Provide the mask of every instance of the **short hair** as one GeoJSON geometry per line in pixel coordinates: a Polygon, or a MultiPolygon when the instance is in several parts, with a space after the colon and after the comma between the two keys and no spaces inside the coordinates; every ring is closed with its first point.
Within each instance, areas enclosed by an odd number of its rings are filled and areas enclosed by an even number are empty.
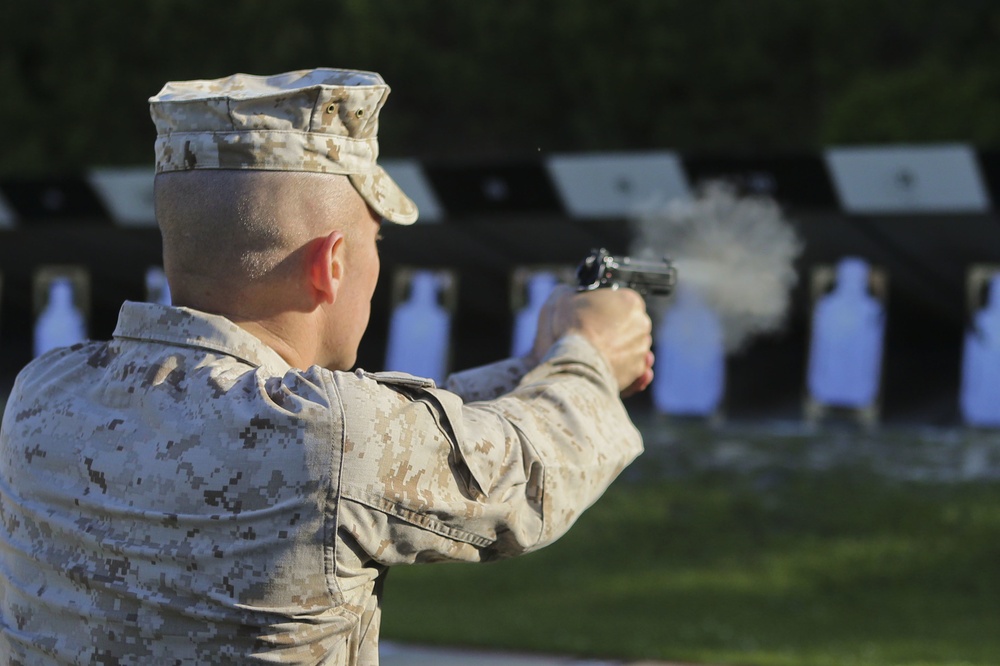
{"type": "Polygon", "coordinates": [[[164,266],[170,280],[207,279],[219,285],[249,284],[267,279],[277,271],[290,254],[313,238],[340,227],[346,235],[351,235],[355,226],[350,213],[354,210],[345,199],[353,190],[346,176],[282,171],[203,170],[160,174],[155,179],[155,210],[163,241],[164,266]]]}

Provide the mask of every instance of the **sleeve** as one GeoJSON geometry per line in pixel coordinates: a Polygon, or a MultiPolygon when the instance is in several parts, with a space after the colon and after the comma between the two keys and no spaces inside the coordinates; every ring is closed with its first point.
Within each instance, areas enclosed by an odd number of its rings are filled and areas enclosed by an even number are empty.
{"type": "Polygon", "coordinates": [[[338,508],[340,535],[382,565],[447,560],[481,561],[513,556],[545,546],[562,535],[642,450],[641,436],[629,418],[604,359],[584,338],[569,336],[555,344],[541,364],[525,375],[513,390],[495,400],[467,403],[454,393],[434,388],[418,379],[401,380],[397,374],[383,385],[376,377],[337,376],[346,425],[338,508]]]}
{"type": "Polygon", "coordinates": [[[444,388],[460,397],[466,402],[492,400],[512,391],[532,367],[524,358],[509,358],[495,363],[451,374],[446,380],[444,388]]]}

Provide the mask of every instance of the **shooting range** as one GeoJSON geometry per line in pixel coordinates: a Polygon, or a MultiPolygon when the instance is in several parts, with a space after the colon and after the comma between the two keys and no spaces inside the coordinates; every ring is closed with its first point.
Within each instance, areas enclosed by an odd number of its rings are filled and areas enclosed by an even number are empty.
{"type": "MultiPolygon", "coordinates": [[[[985,301],[969,302],[969,275],[1000,262],[1000,227],[994,205],[1000,155],[959,144],[934,145],[831,148],[819,154],[706,159],[670,151],[565,154],[506,163],[386,160],[386,167],[416,201],[423,214],[415,226],[388,228],[381,246],[383,273],[359,363],[367,369],[384,370],[393,310],[400,297],[399,271],[449,271],[447,306],[454,320],[447,351],[452,370],[485,363],[509,353],[515,326],[515,272],[557,266],[563,281],[594,247],[622,256],[661,253],[676,263],[680,284],[710,283],[716,310],[727,312],[738,304],[751,316],[764,314],[768,322],[749,321],[739,313],[723,318],[726,339],[724,391],[712,413],[739,420],[814,420],[819,412],[807,386],[815,297],[812,277],[848,257],[861,257],[884,277],[879,295],[884,307],[883,353],[879,360],[879,406],[868,421],[961,426],[960,394],[964,342],[972,319],[985,301]],[[776,220],[758,229],[738,209],[708,232],[709,220],[687,220],[687,231],[673,231],[670,208],[696,200],[701,187],[726,182],[730,204],[767,201],[776,220]]],[[[38,275],[72,263],[73,281],[94,338],[109,338],[122,300],[150,300],[147,273],[160,263],[160,241],[152,209],[153,176],[147,167],[94,170],[76,176],[0,181],[4,215],[0,261],[5,279],[1,303],[5,385],[33,355],[34,323],[39,312],[38,275]]],[[[674,297],[650,296],[647,307],[659,320],[674,297]]],[[[657,409],[647,394],[629,403],[637,411],[657,409]]]]}
{"type": "MultiPolygon", "coordinates": [[[[832,666],[996,666],[1000,659],[1000,286],[1000,3],[978,0],[772,0],[477,2],[462,0],[236,0],[232,2],[13,0],[0,6],[0,117],[6,130],[0,156],[0,409],[22,368],[45,350],[112,336],[123,300],[171,303],[154,209],[154,128],[148,101],[166,82],[328,67],[379,71],[392,90],[379,114],[379,162],[421,210],[416,224],[382,226],[381,271],[356,367],[411,372],[443,383],[448,373],[528,352],[539,311],[553,285],[575,281],[578,264],[595,249],[677,270],[672,294],[646,296],[656,357],[654,384],[624,401],[646,450],[558,542],[526,557],[479,565],[394,567],[387,579],[379,645],[382,666],[832,666]]],[[[5,591],[10,571],[0,571],[0,606],[15,603],[5,591]]]]}

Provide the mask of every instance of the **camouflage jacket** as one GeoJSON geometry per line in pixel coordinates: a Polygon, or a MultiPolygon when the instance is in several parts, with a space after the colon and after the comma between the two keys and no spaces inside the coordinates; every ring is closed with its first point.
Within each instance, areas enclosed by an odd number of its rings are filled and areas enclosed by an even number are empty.
{"type": "Polygon", "coordinates": [[[49,353],[28,365],[19,375],[4,414],[0,444],[0,651],[14,663],[194,664],[201,663],[378,664],[381,575],[391,565],[451,560],[482,561],[535,550],[559,537],[641,450],[641,439],[625,411],[604,360],[585,339],[570,336],[557,343],[540,365],[528,372],[513,360],[454,376],[447,391],[408,374],[292,369],[276,352],[226,319],[181,308],[126,302],[112,341],[87,343],[49,353]]]}

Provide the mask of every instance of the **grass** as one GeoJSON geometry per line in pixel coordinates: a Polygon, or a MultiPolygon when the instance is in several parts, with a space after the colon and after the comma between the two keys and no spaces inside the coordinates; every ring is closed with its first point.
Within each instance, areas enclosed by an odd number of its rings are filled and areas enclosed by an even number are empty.
{"type": "Polygon", "coordinates": [[[391,572],[386,587],[383,636],[395,641],[472,646],[630,660],[665,659],[711,664],[778,666],[909,665],[1000,665],[1000,483],[987,481],[965,483],[899,480],[854,464],[812,469],[767,465],[742,470],[698,468],[677,476],[664,473],[664,460],[653,453],[615,485],[560,542],[524,558],[485,565],[448,565],[400,568],[391,572]]]}

